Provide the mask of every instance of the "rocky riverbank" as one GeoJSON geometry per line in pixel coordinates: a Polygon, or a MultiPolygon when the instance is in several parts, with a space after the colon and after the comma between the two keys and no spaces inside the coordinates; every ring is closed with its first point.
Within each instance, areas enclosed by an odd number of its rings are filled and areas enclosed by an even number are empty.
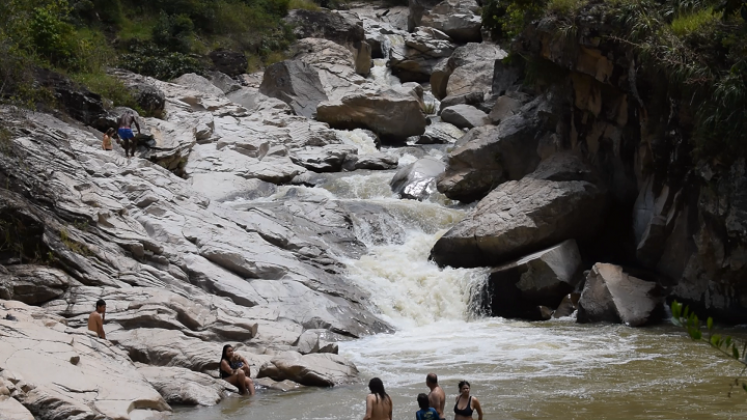
{"type": "Polygon", "coordinates": [[[477,202],[473,211],[438,240],[430,255],[439,266],[492,267],[480,303],[488,314],[534,320],[577,313],[578,322],[623,322],[634,327],[662,319],[666,298],[676,297],[727,320],[744,321],[745,227],[745,161],[723,167],[692,161],[681,128],[688,122],[675,112],[648,112],[661,98],[641,92],[633,63],[618,45],[599,42],[587,32],[604,30],[592,21],[577,37],[559,39],[533,25],[509,48],[535,58],[555,74],[551,82],[530,83],[522,66],[480,29],[479,5],[473,0],[412,1],[408,9],[362,5],[346,11],[295,11],[289,15],[299,37],[286,59],[252,75],[187,74],[169,83],[113,69],[152,117],[140,119],[147,135],[134,159],[100,149],[101,132],[114,124],[123,109],[108,109],[102,99],[54,74],[43,76],[61,109],[53,114],[0,106],[0,224],[4,239],[0,255],[0,417],[50,419],[146,419],[170,412],[170,404],[216,404],[233,388],[216,378],[221,345],[230,342],[253,364],[252,373],[266,387],[331,386],[357,380],[357,368],[337,354],[337,341],[393,330],[372,311],[369,295],[348,279],[343,259],[361,257],[367,248],[356,235],[353,219],[375,218],[382,208],[345,205],[313,192],[284,191],[282,185],[316,185],[322,172],[398,170],[390,186],[401,198],[427,200],[438,191],[454,201],[477,202]],[[423,158],[406,166],[401,153],[368,150],[337,129],[352,130],[383,145],[400,146],[423,158]],[[99,298],[107,300],[106,341],[86,332],[86,318],[99,298]],[[426,154],[424,144],[446,144],[448,155],[444,162],[426,154]],[[391,84],[386,67],[403,82],[391,84]]]}

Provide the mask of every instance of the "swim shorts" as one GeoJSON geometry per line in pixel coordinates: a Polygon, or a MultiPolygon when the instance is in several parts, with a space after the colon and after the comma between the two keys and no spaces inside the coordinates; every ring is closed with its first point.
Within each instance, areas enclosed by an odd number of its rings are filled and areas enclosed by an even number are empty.
{"type": "Polygon", "coordinates": [[[118,134],[121,140],[127,140],[135,137],[134,136],[134,135],[131,128],[119,128],[118,130],[118,134]]]}

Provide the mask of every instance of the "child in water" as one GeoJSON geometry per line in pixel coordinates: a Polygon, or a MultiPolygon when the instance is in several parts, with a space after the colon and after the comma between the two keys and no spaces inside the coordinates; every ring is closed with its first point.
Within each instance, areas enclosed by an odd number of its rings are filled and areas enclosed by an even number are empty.
{"type": "Polygon", "coordinates": [[[416,420],[439,420],[439,416],[437,411],[434,407],[429,407],[429,400],[427,394],[422,393],[417,396],[417,400],[420,410],[416,412],[416,420]]]}

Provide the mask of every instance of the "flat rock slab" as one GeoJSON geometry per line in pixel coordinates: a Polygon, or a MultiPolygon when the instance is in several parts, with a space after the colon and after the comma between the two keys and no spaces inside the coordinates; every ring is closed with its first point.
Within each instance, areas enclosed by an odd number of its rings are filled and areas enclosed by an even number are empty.
{"type": "Polygon", "coordinates": [[[450,123],[457,127],[470,129],[476,127],[490,124],[491,122],[487,114],[471,105],[463,104],[446,107],[441,113],[441,117],[443,121],[450,123]]]}
{"type": "Polygon", "coordinates": [[[139,365],[138,371],[163,397],[169,404],[209,406],[219,403],[224,397],[227,392],[239,392],[234,386],[225,381],[214,378],[206,374],[192,371],[186,368],[174,367],[163,367],[139,365]]]}
{"type": "Polygon", "coordinates": [[[340,356],[331,353],[300,355],[296,353],[290,353],[274,359],[260,368],[258,378],[268,377],[276,381],[290,380],[303,385],[327,387],[349,383],[357,377],[358,372],[356,367],[350,362],[340,356]]]}
{"type": "Polygon", "coordinates": [[[579,323],[600,322],[620,322],[630,326],[642,326],[660,320],[664,314],[664,299],[665,295],[663,287],[655,282],[643,280],[625,272],[623,267],[611,264],[597,263],[592,268],[588,276],[580,299],[577,319],[579,323]]]}

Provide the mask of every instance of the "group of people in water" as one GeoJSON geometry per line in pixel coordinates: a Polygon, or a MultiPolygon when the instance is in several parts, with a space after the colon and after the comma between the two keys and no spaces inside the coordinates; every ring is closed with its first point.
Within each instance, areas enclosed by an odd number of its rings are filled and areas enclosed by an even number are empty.
{"type": "MultiPolygon", "coordinates": [[[[437,374],[429,373],[426,377],[426,384],[430,390],[429,394],[422,393],[417,396],[417,402],[420,409],[416,413],[416,420],[445,420],[446,394],[439,384],[437,374]]],[[[369,380],[369,389],[371,393],[366,397],[366,412],[364,420],[392,420],[393,404],[391,398],[385,391],[382,380],[376,377],[369,380]]],[[[478,420],[483,420],[482,408],[478,399],[470,395],[470,384],[466,381],[460,381],[458,385],[459,393],[456,398],[454,408],[454,420],[473,420],[473,413],[477,412],[478,420]]]]}
{"type": "MultiPolygon", "coordinates": [[[[255,387],[251,378],[250,363],[243,357],[234,351],[233,346],[227,344],[223,346],[219,367],[219,377],[237,387],[240,394],[255,395],[255,387]]],[[[439,384],[437,375],[429,372],[425,382],[430,391],[428,394],[422,393],[417,396],[417,402],[420,410],[416,412],[416,420],[445,420],[446,394],[439,384]]],[[[393,404],[390,396],[386,393],[382,380],[376,376],[370,380],[368,386],[371,393],[366,398],[366,412],[364,420],[392,420],[393,404]]],[[[454,420],[471,420],[476,411],[479,420],[483,419],[482,408],[478,399],[470,395],[470,383],[462,380],[458,385],[459,393],[456,398],[454,408],[454,420]]],[[[100,299],[96,303],[96,310],[91,313],[88,318],[88,329],[97,334],[100,338],[105,339],[106,335],[103,327],[106,311],[106,302],[100,299]]]]}

